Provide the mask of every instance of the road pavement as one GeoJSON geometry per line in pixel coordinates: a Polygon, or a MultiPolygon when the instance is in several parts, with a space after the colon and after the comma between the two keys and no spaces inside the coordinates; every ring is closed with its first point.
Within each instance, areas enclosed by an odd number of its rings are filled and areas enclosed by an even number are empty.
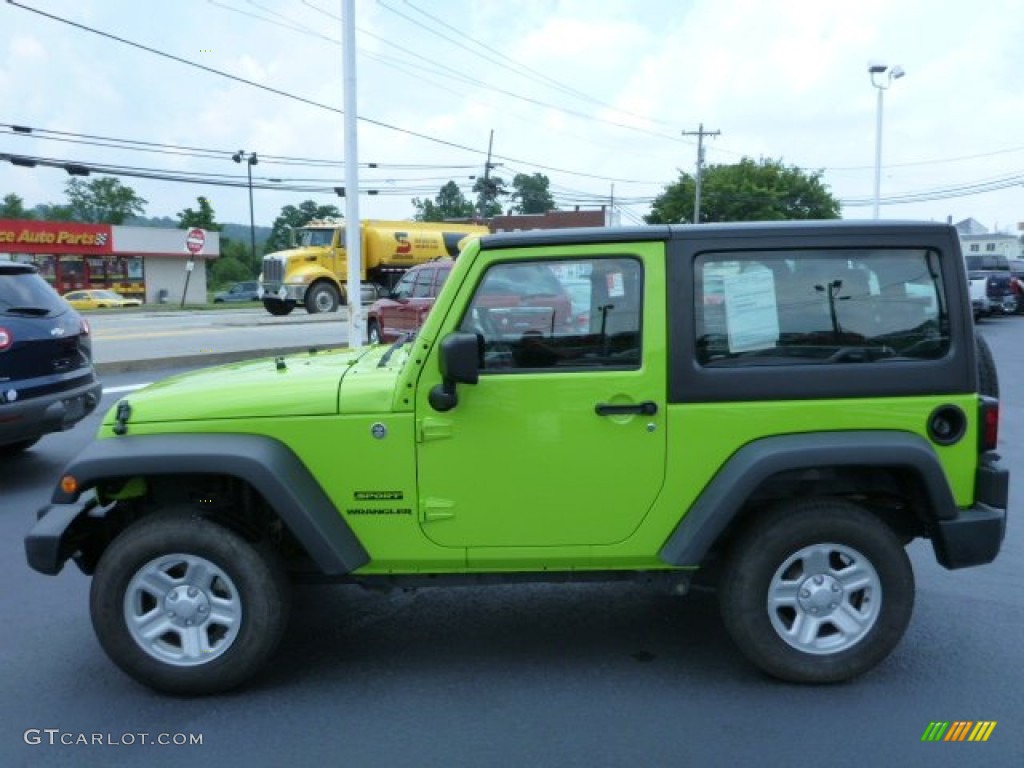
{"type": "Polygon", "coordinates": [[[159,310],[93,312],[86,315],[92,329],[94,361],[101,376],[139,370],[154,370],[178,366],[206,366],[246,359],[345,346],[348,342],[348,311],[343,307],[339,312],[311,315],[301,308],[284,317],[271,316],[261,308],[244,309],[175,311],[159,310]]]}

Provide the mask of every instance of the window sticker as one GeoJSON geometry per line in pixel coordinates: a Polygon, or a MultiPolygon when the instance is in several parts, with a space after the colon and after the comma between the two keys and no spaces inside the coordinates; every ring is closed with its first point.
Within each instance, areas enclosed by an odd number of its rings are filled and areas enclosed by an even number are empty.
{"type": "Polygon", "coordinates": [[[770,270],[757,270],[740,274],[724,276],[723,282],[729,350],[733,353],[776,347],[779,337],[779,329],[774,277],[770,270]]]}
{"type": "Polygon", "coordinates": [[[621,272],[611,272],[606,275],[607,291],[609,298],[616,298],[623,297],[625,294],[623,275],[621,272]]]}

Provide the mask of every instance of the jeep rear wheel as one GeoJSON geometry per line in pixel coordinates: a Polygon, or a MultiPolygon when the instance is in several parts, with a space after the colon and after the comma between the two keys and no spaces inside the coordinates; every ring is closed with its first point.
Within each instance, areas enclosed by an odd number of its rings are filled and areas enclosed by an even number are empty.
{"type": "Polygon", "coordinates": [[[978,362],[978,378],[980,394],[998,399],[999,393],[998,373],[990,347],[982,334],[976,332],[976,343],[978,362]]]}
{"type": "Polygon", "coordinates": [[[207,694],[225,691],[246,681],[262,667],[278,644],[286,626],[289,598],[287,580],[275,551],[255,546],[237,533],[211,521],[180,510],[147,517],[129,527],[114,540],[98,562],[89,598],[93,625],[101,645],[114,662],[137,681],[160,691],[181,694],[207,694]]]}
{"type": "Polygon", "coordinates": [[[845,500],[809,500],[783,503],[745,530],[732,547],[720,591],[721,611],[727,628],[742,653],[768,674],[796,683],[827,683],[843,681],[868,671],[886,658],[900,640],[911,618],[914,596],[914,579],[910,562],[898,538],[882,521],[861,507],[845,500]]]}

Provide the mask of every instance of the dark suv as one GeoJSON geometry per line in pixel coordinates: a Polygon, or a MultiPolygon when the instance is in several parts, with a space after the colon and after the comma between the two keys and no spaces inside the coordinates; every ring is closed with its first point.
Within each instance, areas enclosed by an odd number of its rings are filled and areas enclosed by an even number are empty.
{"type": "Polygon", "coordinates": [[[968,254],[965,259],[969,275],[972,279],[984,276],[986,280],[986,293],[990,303],[991,311],[995,313],[1012,314],[1017,310],[1017,297],[1013,289],[1013,281],[1009,261],[1004,254],[968,254]]]}
{"type": "Polygon", "coordinates": [[[94,410],[100,400],[102,388],[93,368],[89,325],[38,274],[34,266],[0,260],[0,455],[10,455],[25,450],[47,433],[68,429],[94,410]]]}

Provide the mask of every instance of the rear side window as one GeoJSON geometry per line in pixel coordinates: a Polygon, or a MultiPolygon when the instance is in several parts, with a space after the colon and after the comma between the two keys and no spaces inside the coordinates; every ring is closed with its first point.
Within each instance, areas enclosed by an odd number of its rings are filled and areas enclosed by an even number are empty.
{"type": "Polygon", "coordinates": [[[796,364],[853,364],[938,359],[949,352],[949,323],[937,253],[923,249],[890,250],[842,250],[717,253],[697,257],[695,317],[698,362],[704,367],[777,366],[796,364]]]}
{"type": "Polygon", "coordinates": [[[988,254],[982,255],[969,255],[965,256],[968,272],[987,271],[1010,271],[1009,259],[1004,255],[998,254],[988,254]]]}
{"type": "Polygon", "coordinates": [[[65,309],[65,304],[52,287],[35,272],[21,272],[17,273],[0,273],[0,314],[42,314],[59,313],[65,309]]]}
{"type": "Polygon", "coordinates": [[[441,268],[437,269],[437,274],[435,280],[433,295],[435,297],[439,294],[451,271],[451,268],[441,268]]]}
{"type": "Polygon", "coordinates": [[[431,297],[431,289],[436,269],[425,268],[417,271],[414,285],[412,291],[412,298],[427,298],[431,297]]]}

